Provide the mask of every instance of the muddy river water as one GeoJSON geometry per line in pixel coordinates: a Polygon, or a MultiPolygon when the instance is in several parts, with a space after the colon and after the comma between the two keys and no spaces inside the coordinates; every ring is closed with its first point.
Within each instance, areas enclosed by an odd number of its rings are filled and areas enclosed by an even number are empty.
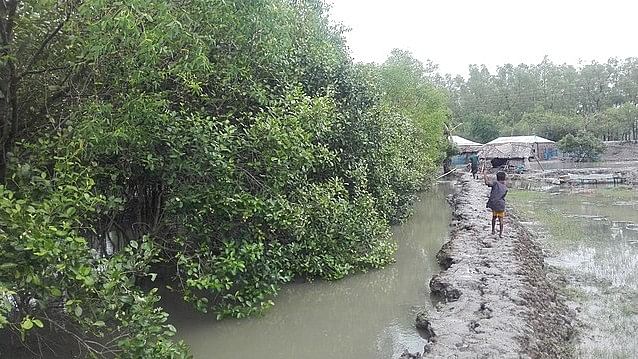
{"type": "Polygon", "coordinates": [[[275,301],[276,305],[261,317],[238,320],[216,321],[213,315],[199,314],[169,297],[165,307],[171,315],[171,320],[178,330],[178,336],[189,345],[195,358],[258,358],[262,359],[291,358],[317,359],[358,357],[365,358],[397,358],[405,348],[413,352],[422,351],[425,342],[414,329],[414,318],[419,307],[429,307],[428,283],[432,275],[439,270],[435,256],[448,235],[451,210],[445,199],[452,190],[450,183],[442,183],[430,191],[421,195],[420,201],[415,205],[414,214],[407,223],[393,228],[394,237],[398,244],[397,262],[384,269],[356,275],[334,282],[316,281],[312,283],[298,283],[285,286],[275,301]]]}
{"type": "Polygon", "coordinates": [[[610,187],[558,191],[553,193],[528,191],[512,191],[510,199],[514,207],[526,217],[537,230],[546,232],[543,241],[550,254],[548,262],[561,270],[568,282],[566,293],[582,325],[576,348],[576,356],[580,358],[638,358],[638,268],[638,195],[634,189],[610,187]]]}

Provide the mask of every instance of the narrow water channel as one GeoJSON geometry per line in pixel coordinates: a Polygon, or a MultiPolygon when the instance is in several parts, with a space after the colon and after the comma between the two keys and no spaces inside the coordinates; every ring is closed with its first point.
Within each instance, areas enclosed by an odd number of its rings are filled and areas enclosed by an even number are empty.
{"type": "Polygon", "coordinates": [[[516,208],[548,233],[544,241],[551,254],[547,262],[563,270],[567,280],[567,294],[581,324],[576,353],[577,358],[638,358],[638,352],[638,246],[638,194],[634,189],[622,188],[588,188],[575,191],[561,191],[557,193],[537,192],[513,192],[510,197],[516,208]]]}
{"type": "Polygon", "coordinates": [[[334,282],[319,281],[287,285],[275,300],[276,305],[260,318],[216,321],[213,315],[198,314],[177,300],[168,299],[166,307],[171,315],[171,320],[178,330],[178,337],[186,341],[196,359],[213,358],[258,358],[263,359],[296,358],[313,359],[361,357],[359,358],[397,358],[404,349],[422,352],[424,341],[414,329],[414,317],[418,308],[424,306],[429,307],[428,280],[438,269],[435,256],[448,235],[450,216],[451,211],[445,197],[453,190],[450,183],[442,183],[422,195],[415,205],[414,214],[408,222],[393,229],[394,237],[398,243],[397,262],[384,269],[356,275],[334,282]]]}

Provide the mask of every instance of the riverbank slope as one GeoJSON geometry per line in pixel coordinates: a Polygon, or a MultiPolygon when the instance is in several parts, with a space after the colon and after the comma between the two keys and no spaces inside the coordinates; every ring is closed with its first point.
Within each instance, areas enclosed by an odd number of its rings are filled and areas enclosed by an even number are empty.
{"type": "MultiPolygon", "coordinates": [[[[558,276],[550,272],[544,264],[544,257],[541,249],[531,234],[515,216],[507,215],[505,222],[505,232],[503,238],[491,234],[489,219],[490,214],[484,205],[490,189],[481,182],[464,175],[459,181],[460,189],[452,200],[454,215],[450,239],[439,252],[438,258],[443,270],[432,278],[430,285],[432,295],[440,300],[435,311],[427,314],[430,330],[434,335],[425,347],[426,357],[454,357],[458,358],[505,357],[562,358],[571,356],[571,342],[574,333],[573,318],[554,284],[558,276]]],[[[420,326],[424,327],[422,316],[420,326]]]]}

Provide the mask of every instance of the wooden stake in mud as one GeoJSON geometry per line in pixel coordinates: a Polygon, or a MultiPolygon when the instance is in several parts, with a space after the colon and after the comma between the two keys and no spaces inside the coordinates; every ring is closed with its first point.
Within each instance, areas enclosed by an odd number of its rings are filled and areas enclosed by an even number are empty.
{"type": "Polygon", "coordinates": [[[543,172],[544,172],[544,169],[541,163],[540,162],[536,156],[535,158],[540,167],[543,172]]]}

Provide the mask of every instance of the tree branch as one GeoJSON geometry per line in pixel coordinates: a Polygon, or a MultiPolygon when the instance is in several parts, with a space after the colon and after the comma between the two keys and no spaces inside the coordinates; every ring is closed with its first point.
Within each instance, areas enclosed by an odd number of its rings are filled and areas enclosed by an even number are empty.
{"type": "Polygon", "coordinates": [[[70,68],[70,66],[59,66],[61,67],[57,67],[42,69],[38,70],[26,71],[24,72],[19,76],[24,77],[28,75],[38,74],[55,71],[65,70],[70,68]]]}
{"type": "MultiPolygon", "coordinates": [[[[14,60],[10,59],[0,66],[0,183],[4,183],[7,163],[7,154],[12,144],[12,136],[16,127],[17,117],[16,80],[15,74],[16,72],[14,60]]],[[[3,56],[9,55],[11,51],[11,44],[15,22],[16,13],[19,0],[2,0],[0,11],[0,55],[3,56]]]]}
{"type": "Polygon", "coordinates": [[[41,43],[39,47],[26,64],[24,72],[23,72],[16,77],[19,80],[24,76],[30,72],[30,69],[36,62],[42,54],[47,46],[53,39],[61,30],[70,17],[71,12],[70,10],[66,12],[65,17],[56,27],[51,33],[49,33],[42,43],[41,43]]]}

